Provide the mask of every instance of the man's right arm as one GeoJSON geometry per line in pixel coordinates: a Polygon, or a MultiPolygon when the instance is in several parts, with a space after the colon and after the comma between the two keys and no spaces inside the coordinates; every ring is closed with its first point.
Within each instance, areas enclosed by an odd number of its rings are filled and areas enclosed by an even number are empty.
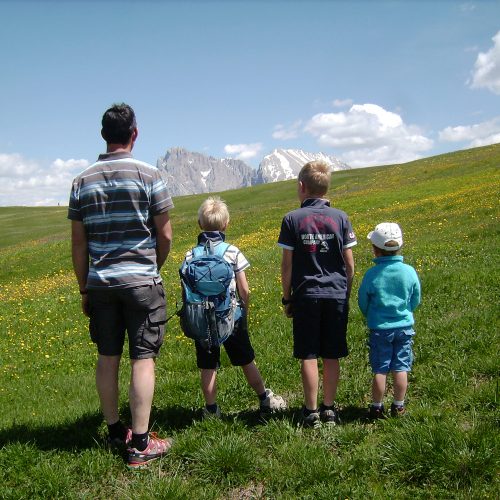
{"type": "Polygon", "coordinates": [[[154,216],[154,222],[156,230],[156,247],[157,263],[158,271],[162,267],[166,260],[171,248],[172,238],[172,229],[168,211],[154,216]]]}

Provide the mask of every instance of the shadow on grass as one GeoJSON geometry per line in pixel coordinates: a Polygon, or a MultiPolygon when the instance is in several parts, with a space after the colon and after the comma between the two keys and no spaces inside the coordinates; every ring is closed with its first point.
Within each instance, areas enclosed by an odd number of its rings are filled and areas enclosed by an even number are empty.
{"type": "MultiPolygon", "coordinates": [[[[106,446],[103,418],[100,412],[86,414],[69,423],[57,425],[37,427],[33,425],[21,424],[15,424],[9,428],[0,430],[0,448],[11,443],[34,444],[39,450],[58,450],[63,451],[82,450],[106,446]]],[[[202,419],[201,411],[178,406],[153,410],[150,421],[152,430],[159,426],[163,432],[178,432],[190,427],[197,421],[202,419]]],[[[249,427],[265,425],[270,421],[286,421],[294,425],[300,425],[301,419],[301,408],[289,408],[287,410],[264,416],[255,410],[247,410],[222,416],[224,420],[230,421],[236,418],[249,427]]],[[[366,409],[350,406],[342,409],[340,415],[341,423],[345,424],[357,422],[364,423],[369,422],[366,409]]],[[[122,420],[126,423],[130,422],[130,415],[128,405],[121,408],[122,420]]]]}
{"type": "Polygon", "coordinates": [[[104,442],[99,432],[103,419],[101,413],[95,412],[96,413],[86,414],[74,421],[66,424],[43,426],[38,427],[34,425],[20,424],[15,424],[9,428],[0,430],[0,447],[14,443],[29,444],[33,444],[38,448],[45,451],[52,450],[63,450],[68,451],[76,449],[87,449],[102,446],[104,442]]]}

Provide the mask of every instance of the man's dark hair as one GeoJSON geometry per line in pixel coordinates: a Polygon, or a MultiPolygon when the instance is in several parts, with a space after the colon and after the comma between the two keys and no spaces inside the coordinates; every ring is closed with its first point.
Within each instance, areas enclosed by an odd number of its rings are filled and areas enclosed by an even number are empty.
{"type": "Polygon", "coordinates": [[[127,144],[131,137],[133,131],[136,126],[135,114],[132,108],[128,105],[124,103],[119,104],[115,104],[105,112],[102,118],[102,129],[101,133],[104,140],[110,144],[127,144]]]}

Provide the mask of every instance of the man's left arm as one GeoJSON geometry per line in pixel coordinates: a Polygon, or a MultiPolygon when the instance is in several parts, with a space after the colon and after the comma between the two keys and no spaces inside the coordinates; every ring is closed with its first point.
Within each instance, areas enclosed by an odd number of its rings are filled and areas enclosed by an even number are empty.
{"type": "Polygon", "coordinates": [[[72,246],[72,257],[73,267],[78,283],[82,301],[81,305],[83,313],[87,316],[89,316],[88,305],[88,299],[86,287],[89,268],[89,257],[87,237],[84,226],[82,221],[72,220],[71,242],[72,246]]]}

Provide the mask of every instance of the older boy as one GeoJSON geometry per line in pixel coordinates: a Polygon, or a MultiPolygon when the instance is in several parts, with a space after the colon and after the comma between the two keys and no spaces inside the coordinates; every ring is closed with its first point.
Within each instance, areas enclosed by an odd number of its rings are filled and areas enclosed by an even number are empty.
{"type": "MultiPolygon", "coordinates": [[[[255,363],[255,354],[249,338],[247,323],[247,315],[249,299],[249,289],[245,271],[250,265],[246,258],[235,245],[229,245],[222,257],[233,267],[235,276],[230,285],[230,290],[238,294],[242,311],[238,311],[234,331],[223,344],[233,366],[241,366],[246,379],[259,398],[261,414],[286,409],[286,404],[281,396],[274,395],[270,389],[266,389],[261,375],[255,363]]],[[[198,222],[202,231],[198,237],[198,245],[212,244],[214,248],[225,241],[225,231],[229,222],[229,214],[226,203],[217,197],[210,197],[200,205],[198,213],[198,222]]],[[[209,352],[200,342],[195,341],[197,365],[200,370],[202,391],[206,403],[203,412],[203,417],[220,417],[221,413],[216,401],[216,371],[220,364],[220,347],[212,347],[209,352]]],[[[182,265],[181,270],[193,257],[193,250],[189,250],[182,265]]]]}
{"type": "Polygon", "coordinates": [[[322,421],[333,426],[339,420],[334,405],[340,373],[339,359],[348,355],[346,338],[348,315],[348,303],[354,272],[354,263],[352,248],[357,242],[349,220],[345,213],[330,206],[329,201],[324,198],[330,185],[331,171],[329,165],[321,161],[313,161],[303,166],[298,177],[298,197],[301,203],[301,207],[288,213],[283,219],[278,244],[283,249],[281,271],[283,296],[282,301],[287,317],[293,317],[293,352],[295,357],[301,360],[301,373],[305,400],[302,417],[304,426],[315,427],[322,421]],[[317,405],[319,376],[317,359],[323,358],[323,402],[319,409],[317,405]]]}
{"type": "Polygon", "coordinates": [[[375,266],[369,269],[364,276],[358,294],[358,304],[367,321],[367,325],[370,330],[369,344],[370,348],[370,361],[373,373],[372,392],[372,402],[369,413],[371,419],[384,418],[383,398],[385,393],[387,373],[392,371],[394,383],[394,400],[391,406],[391,416],[402,416],[406,412],[404,401],[408,383],[407,373],[411,368],[413,358],[412,347],[414,332],[413,328],[414,322],[413,312],[420,302],[421,290],[417,274],[413,267],[403,263],[403,258],[399,253],[403,243],[402,231],[398,224],[387,222],[376,225],[376,229],[367,235],[372,244],[375,266]]]}

